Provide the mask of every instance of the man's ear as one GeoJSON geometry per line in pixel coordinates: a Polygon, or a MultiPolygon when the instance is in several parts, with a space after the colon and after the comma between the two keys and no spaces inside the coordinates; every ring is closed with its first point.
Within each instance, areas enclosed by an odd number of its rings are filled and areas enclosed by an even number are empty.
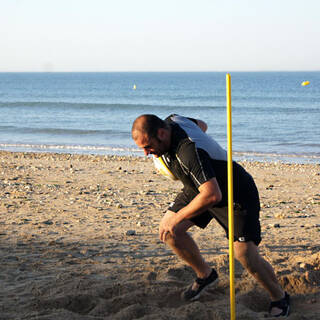
{"type": "Polygon", "coordinates": [[[166,129],[164,128],[159,128],[157,132],[157,136],[160,141],[164,141],[166,139],[167,133],[166,129]]]}

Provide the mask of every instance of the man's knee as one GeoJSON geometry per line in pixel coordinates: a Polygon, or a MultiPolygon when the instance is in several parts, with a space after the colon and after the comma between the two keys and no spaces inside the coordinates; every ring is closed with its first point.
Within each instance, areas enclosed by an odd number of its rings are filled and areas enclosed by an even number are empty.
{"type": "Polygon", "coordinates": [[[165,236],[165,238],[164,243],[171,246],[175,246],[176,238],[176,236],[174,235],[169,234],[171,233],[167,233],[165,236]]]}
{"type": "Polygon", "coordinates": [[[165,243],[173,245],[181,239],[187,234],[187,230],[183,229],[176,229],[174,232],[174,234],[167,233],[165,237],[165,243]]]}
{"type": "Polygon", "coordinates": [[[179,240],[184,238],[187,234],[188,229],[192,227],[194,225],[192,221],[186,220],[177,225],[174,231],[174,234],[167,233],[165,239],[165,243],[171,245],[171,246],[176,244],[179,240]]]}

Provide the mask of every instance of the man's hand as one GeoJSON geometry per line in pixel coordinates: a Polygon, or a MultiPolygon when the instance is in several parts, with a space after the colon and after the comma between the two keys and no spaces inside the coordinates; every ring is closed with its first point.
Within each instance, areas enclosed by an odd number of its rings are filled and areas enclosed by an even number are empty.
{"type": "Polygon", "coordinates": [[[175,228],[178,223],[177,218],[177,214],[171,211],[167,211],[165,215],[163,217],[160,223],[159,230],[159,237],[162,242],[165,242],[167,234],[169,233],[174,238],[175,228]]]}

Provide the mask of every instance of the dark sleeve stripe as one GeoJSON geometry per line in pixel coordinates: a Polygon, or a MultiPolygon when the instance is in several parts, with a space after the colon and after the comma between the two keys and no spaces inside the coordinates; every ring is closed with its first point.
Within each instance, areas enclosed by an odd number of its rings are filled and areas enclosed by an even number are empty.
{"type": "Polygon", "coordinates": [[[189,171],[188,167],[185,165],[179,157],[177,153],[176,156],[176,157],[182,169],[187,176],[189,172],[189,171]]]}

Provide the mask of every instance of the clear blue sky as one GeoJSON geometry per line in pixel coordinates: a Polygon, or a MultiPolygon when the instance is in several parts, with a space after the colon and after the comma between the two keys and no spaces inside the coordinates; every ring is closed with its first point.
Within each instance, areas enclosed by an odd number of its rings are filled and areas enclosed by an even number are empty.
{"type": "Polygon", "coordinates": [[[24,0],[0,0],[0,71],[225,71],[320,70],[320,0],[192,0],[24,0]]]}

